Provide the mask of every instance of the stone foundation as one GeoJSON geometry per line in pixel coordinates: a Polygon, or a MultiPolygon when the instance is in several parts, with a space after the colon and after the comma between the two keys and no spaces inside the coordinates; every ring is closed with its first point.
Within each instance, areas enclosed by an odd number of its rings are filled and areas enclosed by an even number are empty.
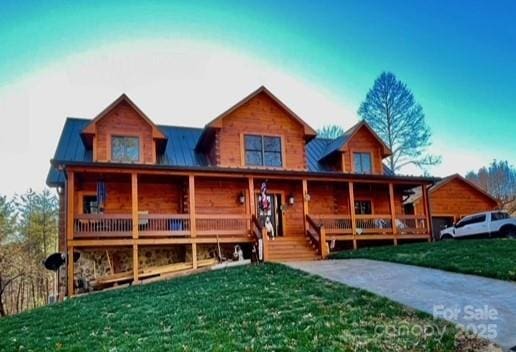
{"type": "MultiPolygon", "coordinates": [[[[88,282],[92,281],[99,277],[121,272],[132,271],[132,247],[127,247],[123,248],[95,249],[88,249],[78,250],[81,254],[79,259],[74,265],[74,272],[75,280],[84,280],[88,282]]],[[[175,263],[192,262],[192,251],[190,245],[173,245],[171,246],[139,246],[139,267],[142,268],[167,265],[175,263]]],[[[215,244],[199,244],[197,247],[197,258],[200,260],[218,257],[218,246],[215,244]]],[[[220,247],[221,254],[228,260],[233,259],[234,244],[221,244],[220,247]]],[[[66,264],[60,268],[59,277],[59,284],[60,290],[64,296],[66,286],[66,264]]],[[[251,249],[250,245],[241,245],[245,258],[250,258],[251,249]]]]}

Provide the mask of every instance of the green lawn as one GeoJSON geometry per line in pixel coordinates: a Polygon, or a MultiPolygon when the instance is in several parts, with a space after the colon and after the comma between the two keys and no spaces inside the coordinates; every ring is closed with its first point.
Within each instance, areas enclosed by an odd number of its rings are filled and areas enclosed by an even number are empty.
{"type": "MultiPolygon", "coordinates": [[[[87,351],[273,351],[456,351],[456,328],[442,321],[434,320],[426,314],[409,310],[386,299],[358,290],[310,276],[278,264],[268,264],[215,271],[163,282],[96,294],[70,300],[63,303],[38,309],[9,318],[0,319],[0,351],[42,351],[46,350],[87,351]],[[417,325],[433,329],[446,329],[442,337],[433,336],[402,332],[393,337],[382,333],[382,327],[412,327],[417,325]]],[[[470,346],[481,340],[463,337],[458,339],[470,346]]]]}
{"type": "Polygon", "coordinates": [[[392,246],[365,248],[354,251],[348,251],[332,254],[330,258],[337,259],[362,258],[395,262],[435,268],[462,273],[472,274],[506,280],[516,281],[516,240],[506,239],[480,239],[478,240],[453,240],[430,243],[405,244],[398,246],[392,246]]]}

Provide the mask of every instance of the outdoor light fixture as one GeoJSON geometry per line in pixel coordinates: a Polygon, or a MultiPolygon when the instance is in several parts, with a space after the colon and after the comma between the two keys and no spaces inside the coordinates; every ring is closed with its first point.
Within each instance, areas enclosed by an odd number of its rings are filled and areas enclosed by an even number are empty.
{"type": "Polygon", "coordinates": [[[305,193],[304,197],[305,201],[309,202],[311,199],[311,197],[309,193],[305,193]]]}
{"type": "Polygon", "coordinates": [[[57,192],[60,196],[61,195],[64,193],[64,190],[62,186],[58,186],[57,188],[57,192]]]}
{"type": "Polygon", "coordinates": [[[295,199],[293,195],[291,195],[293,194],[289,195],[288,200],[289,205],[292,205],[290,206],[294,205],[295,199]]]}
{"type": "Polygon", "coordinates": [[[240,204],[243,204],[241,205],[245,204],[245,195],[242,191],[239,196],[239,200],[240,204]]]}

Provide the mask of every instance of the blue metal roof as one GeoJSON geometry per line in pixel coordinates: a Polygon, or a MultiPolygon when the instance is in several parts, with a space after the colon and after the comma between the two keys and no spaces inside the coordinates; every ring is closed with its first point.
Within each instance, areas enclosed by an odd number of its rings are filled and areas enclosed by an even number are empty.
{"type": "MultiPolygon", "coordinates": [[[[159,125],[158,126],[168,139],[164,152],[158,159],[158,164],[168,166],[191,167],[209,167],[211,166],[207,157],[204,153],[196,151],[196,145],[203,132],[203,128],[197,128],[159,125]]],[[[92,162],[92,151],[86,149],[81,136],[81,131],[92,121],[88,119],[72,118],[68,118],[66,121],[62,131],[54,158],[54,160],[65,162],[92,162]]],[[[308,171],[313,172],[329,172],[334,171],[329,165],[324,163],[324,158],[340,147],[345,142],[344,137],[350,135],[351,129],[342,137],[336,139],[314,138],[307,144],[305,150],[308,167],[308,171]]],[[[64,184],[64,173],[51,166],[48,174],[47,183],[50,187],[64,184]]]]}
{"type": "Polygon", "coordinates": [[[170,126],[158,126],[165,134],[168,139],[165,151],[158,162],[160,165],[181,166],[209,166],[209,161],[205,154],[198,152],[195,150],[198,140],[204,129],[197,128],[170,126]]]}
{"type": "MultiPolygon", "coordinates": [[[[76,118],[67,118],[60,137],[54,157],[55,160],[70,161],[77,161],[92,162],[92,152],[86,149],[80,136],[81,132],[91,120],[76,118]]],[[[47,178],[47,184],[50,186],[56,186],[64,183],[64,173],[51,166],[47,178]]]]}

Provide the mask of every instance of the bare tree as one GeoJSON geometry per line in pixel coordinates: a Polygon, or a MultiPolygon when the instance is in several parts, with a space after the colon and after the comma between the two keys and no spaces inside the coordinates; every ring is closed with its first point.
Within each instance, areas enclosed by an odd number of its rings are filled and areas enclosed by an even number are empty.
{"type": "Polygon", "coordinates": [[[317,130],[318,136],[322,138],[335,139],[343,135],[344,131],[340,126],[336,125],[326,125],[321,128],[317,130]]]}
{"type": "Polygon", "coordinates": [[[0,196],[0,316],[17,313],[27,309],[33,308],[47,303],[47,298],[55,283],[55,276],[44,268],[42,263],[46,257],[57,249],[57,233],[58,203],[56,197],[46,190],[40,193],[29,191],[22,195],[15,197],[15,201],[0,196]]]}
{"type": "Polygon", "coordinates": [[[377,133],[389,147],[393,153],[389,158],[388,163],[391,170],[395,173],[408,164],[412,164],[422,169],[440,163],[440,157],[433,156],[426,153],[426,148],[431,144],[430,140],[431,134],[429,127],[425,122],[425,117],[422,107],[416,102],[412,93],[404,83],[398,80],[394,74],[384,71],[375,81],[373,86],[369,91],[364,101],[357,112],[377,133]]]}
{"type": "Polygon", "coordinates": [[[486,167],[479,168],[478,172],[470,171],[466,176],[467,179],[475,183],[498,200],[499,204],[511,214],[516,212],[516,168],[507,161],[500,161],[494,160],[491,164],[486,167]]]}
{"type": "Polygon", "coordinates": [[[16,254],[12,252],[12,246],[11,242],[14,236],[16,224],[16,215],[14,206],[11,200],[9,202],[5,196],[0,196],[0,317],[7,314],[4,303],[4,294],[9,286],[18,278],[23,275],[21,271],[13,265],[13,256],[16,254]]]}

